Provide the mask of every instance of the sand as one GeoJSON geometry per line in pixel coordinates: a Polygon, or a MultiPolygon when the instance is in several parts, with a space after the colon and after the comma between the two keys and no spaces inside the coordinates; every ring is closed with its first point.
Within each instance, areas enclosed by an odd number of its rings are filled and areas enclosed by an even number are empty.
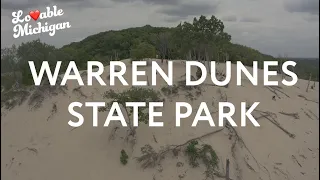
{"type": "MultiPolygon", "coordinates": [[[[219,132],[201,139],[198,143],[205,143],[211,145],[219,157],[219,172],[225,175],[226,158],[230,160],[230,179],[235,180],[306,180],[319,179],[319,109],[319,86],[318,82],[313,90],[306,91],[308,81],[300,79],[294,87],[279,86],[279,90],[286,94],[276,91],[277,95],[262,85],[263,78],[261,69],[259,73],[259,86],[255,87],[246,79],[241,87],[236,87],[235,64],[232,69],[232,79],[229,87],[222,87],[203,85],[204,92],[194,101],[189,100],[182,94],[172,98],[166,98],[164,103],[163,116],[160,120],[164,122],[164,127],[149,127],[145,124],[140,124],[137,129],[136,142],[133,147],[124,140],[127,128],[121,127],[115,122],[108,127],[103,126],[108,112],[99,112],[99,127],[92,127],[92,109],[83,107],[79,111],[85,117],[85,122],[81,127],[75,128],[68,126],[68,120],[75,119],[68,111],[68,105],[74,101],[84,102],[89,101],[106,101],[101,97],[106,90],[111,89],[121,91],[130,87],[117,86],[113,87],[104,87],[95,82],[93,86],[80,88],[82,94],[72,91],[79,86],[74,82],[69,80],[67,93],[46,98],[39,109],[31,110],[26,102],[10,111],[2,108],[1,127],[1,179],[6,180],[119,180],[127,179],[150,180],[200,180],[205,179],[205,167],[200,161],[200,166],[195,168],[191,167],[185,154],[181,152],[176,156],[171,153],[167,154],[163,160],[152,168],[143,169],[135,158],[141,156],[141,147],[147,144],[151,145],[156,151],[167,145],[182,144],[191,139],[222,128],[220,127],[210,127],[207,122],[199,122],[197,127],[191,127],[198,105],[202,102],[206,102],[212,111],[215,124],[218,124],[217,105],[221,98],[221,94],[227,96],[227,101],[232,102],[239,111],[241,101],[252,102],[260,101],[258,110],[271,112],[275,115],[258,119],[261,127],[255,127],[250,123],[245,127],[224,128],[219,132]],[[175,105],[176,101],[185,101],[191,103],[194,109],[192,116],[181,121],[181,127],[175,127],[175,105]],[[123,166],[120,162],[120,152],[123,148],[129,156],[128,164],[123,166]],[[279,113],[298,113],[298,119],[279,113]],[[111,135],[115,127],[119,127],[112,139],[111,135]],[[56,113],[51,113],[54,103],[57,108],[56,113]],[[275,101],[271,98],[275,96],[275,101]]],[[[174,82],[180,81],[185,69],[183,61],[174,61],[174,82]]],[[[158,86],[152,88],[160,90],[166,83],[158,77],[158,86]]],[[[126,80],[130,82],[131,71],[127,71],[126,80]]],[[[106,67],[103,78],[107,78],[109,68],[106,67]]],[[[151,70],[148,66],[147,74],[150,82],[151,70]]],[[[240,113],[236,112],[234,119],[240,119],[240,113]]],[[[212,84],[208,77],[205,83],[212,84]]],[[[252,113],[259,117],[259,112],[252,113]]],[[[275,79],[281,79],[280,75],[275,79]]],[[[214,179],[226,179],[217,177],[214,179]]],[[[125,60],[129,66],[129,61],[125,60]]]]}

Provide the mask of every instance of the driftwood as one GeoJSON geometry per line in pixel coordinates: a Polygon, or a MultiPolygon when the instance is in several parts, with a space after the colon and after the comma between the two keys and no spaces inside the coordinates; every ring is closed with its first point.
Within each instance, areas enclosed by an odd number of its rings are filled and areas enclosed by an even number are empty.
{"type": "Polygon", "coordinates": [[[282,111],[278,113],[288,116],[290,116],[296,119],[299,119],[299,114],[297,113],[287,113],[282,111]]]}
{"type": "Polygon", "coordinates": [[[26,150],[26,149],[35,153],[36,154],[38,154],[38,150],[34,148],[24,147],[26,148],[23,148],[19,150],[16,151],[20,152],[26,150]]]}
{"type": "Polygon", "coordinates": [[[319,119],[319,117],[309,109],[307,110],[317,119],[319,119]]]}
{"type": "Polygon", "coordinates": [[[319,104],[319,102],[312,100],[309,99],[304,96],[305,95],[300,94],[300,95],[297,96],[301,98],[302,98],[307,101],[313,102],[319,104]]]}
{"type": "Polygon", "coordinates": [[[292,86],[298,89],[300,89],[300,87],[296,86],[297,85],[292,86]]]}
{"type": "Polygon", "coordinates": [[[274,166],[274,170],[276,171],[274,171],[278,176],[281,175],[283,176],[283,179],[290,180],[291,178],[290,179],[289,174],[284,172],[283,170],[276,166],[274,166]]]}
{"type": "Polygon", "coordinates": [[[255,109],[254,111],[260,113],[261,117],[258,118],[262,118],[262,117],[268,120],[284,132],[290,137],[293,138],[295,138],[295,134],[291,133],[283,127],[281,125],[276,119],[276,117],[277,117],[275,113],[270,112],[266,111],[263,111],[255,109]]]}
{"type": "Polygon", "coordinates": [[[232,152],[234,155],[234,149],[237,142],[240,142],[242,146],[246,149],[253,158],[259,167],[259,164],[257,160],[251,152],[249,148],[246,145],[243,139],[239,135],[235,128],[228,123],[226,123],[226,128],[236,137],[234,142],[232,146],[232,152]]]}
{"type": "Polygon", "coordinates": [[[295,161],[301,168],[302,166],[294,155],[292,155],[292,157],[293,161],[295,161]]]}
{"type": "Polygon", "coordinates": [[[155,143],[159,143],[158,142],[154,134],[153,133],[153,138],[155,142],[155,143]]]}
{"type": "MultiPolygon", "coordinates": [[[[270,180],[271,180],[271,176],[270,173],[267,168],[263,165],[259,163],[250,150],[246,145],[244,141],[239,135],[235,128],[233,127],[228,123],[226,123],[226,127],[235,138],[232,144],[231,150],[232,154],[232,156],[235,160],[236,162],[235,166],[236,164],[235,170],[236,168],[239,172],[238,179],[242,179],[241,176],[241,170],[236,160],[236,154],[235,152],[236,146],[238,143],[241,148],[244,147],[248,152],[254,160],[258,167],[258,168],[262,170],[264,169],[266,173],[267,173],[270,180]],[[261,168],[262,166],[262,169],[261,168]]],[[[251,169],[249,168],[251,167],[253,169],[251,166],[247,168],[251,169]]],[[[231,180],[230,177],[229,180],[231,180]]]]}
{"type": "MultiPolygon", "coordinates": [[[[265,88],[266,88],[273,93],[280,99],[281,99],[281,98],[275,90],[273,90],[270,88],[266,86],[265,88]]],[[[273,98],[274,100],[276,99],[274,98],[273,98]]]]}
{"type": "Polygon", "coordinates": [[[81,86],[78,87],[73,89],[73,93],[75,93],[79,95],[79,96],[84,98],[88,98],[88,96],[83,93],[81,89],[81,86]]]}
{"type": "Polygon", "coordinates": [[[266,120],[267,119],[276,126],[284,132],[291,138],[295,138],[295,134],[291,133],[283,127],[282,127],[278,121],[275,120],[277,119],[275,119],[270,116],[265,116],[266,120]]]}
{"type": "Polygon", "coordinates": [[[284,92],[280,90],[282,88],[278,86],[273,87],[275,86],[269,86],[271,87],[265,86],[265,88],[266,88],[273,93],[280,99],[280,97],[277,92],[278,92],[284,95],[289,98],[291,97],[284,92]]]}
{"type": "Polygon", "coordinates": [[[314,120],[309,113],[308,113],[303,109],[302,109],[304,113],[309,119],[314,120]]]}
{"type": "Polygon", "coordinates": [[[49,121],[57,112],[57,107],[56,103],[54,103],[49,117],[48,116],[47,121],[49,121]]]}

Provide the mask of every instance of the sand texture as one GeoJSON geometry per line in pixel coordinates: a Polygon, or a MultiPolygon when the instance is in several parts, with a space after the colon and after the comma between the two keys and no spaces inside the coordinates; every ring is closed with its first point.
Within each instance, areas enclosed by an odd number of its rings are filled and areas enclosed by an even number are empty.
{"type": "MultiPolygon", "coordinates": [[[[141,148],[149,144],[156,153],[164,149],[169,145],[178,145],[211,132],[219,131],[197,140],[201,144],[210,144],[219,158],[219,166],[216,171],[215,180],[225,180],[226,164],[226,159],[230,159],[230,179],[235,180],[314,180],[319,179],[319,84],[315,82],[315,87],[306,92],[308,80],[301,80],[293,87],[287,87],[281,84],[277,87],[263,87],[263,71],[259,69],[259,84],[256,88],[243,76],[243,86],[236,87],[236,66],[232,64],[232,79],[228,87],[213,86],[209,75],[205,83],[201,85],[201,93],[197,94],[195,90],[189,91],[179,91],[179,96],[165,97],[163,112],[163,117],[155,120],[164,122],[164,127],[150,127],[146,124],[140,124],[136,130],[135,145],[125,141],[128,127],[121,127],[118,122],[113,122],[107,127],[103,127],[108,112],[98,112],[99,127],[92,127],[92,109],[84,107],[76,109],[85,117],[85,122],[81,127],[75,128],[69,126],[67,121],[76,119],[68,113],[68,105],[74,101],[84,102],[97,101],[108,101],[102,97],[104,92],[110,88],[118,91],[122,91],[132,86],[121,86],[119,81],[115,87],[101,86],[95,81],[93,86],[87,86],[79,88],[75,81],[69,81],[66,89],[47,90],[38,88],[39,93],[44,97],[42,103],[30,101],[31,96],[20,105],[9,110],[2,106],[1,129],[1,180],[183,180],[199,180],[206,179],[206,166],[199,160],[199,166],[194,168],[189,165],[189,161],[182,148],[175,153],[169,150],[162,159],[158,161],[151,167],[143,168],[136,158],[142,155],[141,148]],[[199,122],[196,128],[191,126],[200,102],[206,102],[211,112],[216,125],[218,125],[218,105],[219,101],[228,101],[233,103],[237,110],[233,118],[240,124],[240,102],[261,102],[253,114],[258,120],[262,127],[255,127],[248,121],[248,127],[210,127],[207,121],[199,122]],[[181,127],[175,127],[175,104],[179,101],[185,101],[190,103],[194,109],[191,117],[181,120],[181,127]],[[120,164],[120,152],[123,148],[129,156],[128,164],[124,165],[120,164]],[[193,94],[193,99],[190,98],[187,94],[193,94]]],[[[174,80],[176,84],[184,78],[185,66],[183,61],[175,61],[173,65],[174,80]]],[[[125,60],[128,68],[125,77],[130,85],[131,79],[131,70],[129,61],[125,60]]],[[[158,86],[149,88],[159,90],[167,84],[158,76],[158,86]]],[[[151,83],[151,67],[145,67],[148,77],[142,77],[138,80],[148,79],[151,83]]],[[[110,69],[106,67],[103,77],[106,81],[110,69]]],[[[196,68],[191,73],[196,77],[196,68]]],[[[224,64],[220,64],[218,68],[223,69],[224,64]]],[[[280,75],[272,79],[281,79],[280,75]]],[[[166,68],[165,62],[161,67],[166,68]]]]}

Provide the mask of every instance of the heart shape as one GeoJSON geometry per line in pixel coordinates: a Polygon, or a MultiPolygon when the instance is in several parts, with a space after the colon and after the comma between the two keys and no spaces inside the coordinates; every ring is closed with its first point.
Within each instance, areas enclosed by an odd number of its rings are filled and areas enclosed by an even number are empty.
{"type": "Polygon", "coordinates": [[[31,17],[32,18],[36,21],[39,17],[40,15],[40,11],[38,10],[34,10],[36,11],[30,11],[29,14],[31,17]]]}

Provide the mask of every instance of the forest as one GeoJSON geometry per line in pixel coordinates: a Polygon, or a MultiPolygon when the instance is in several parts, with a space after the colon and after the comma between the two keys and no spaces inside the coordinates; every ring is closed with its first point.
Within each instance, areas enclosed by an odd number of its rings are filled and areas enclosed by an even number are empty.
{"type": "MultiPolygon", "coordinates": [[[[145,58],[176,59],[194,60],[204,62],[214,61],[221,62],[230,61],[234,63],[241,60],[244,65],[252,66],[252,61],[279,61],[280,64],[287,60],[293,60],[298,63],[294,70],[300,79],[310,79],[314,81],[318,81],[319,65],[319,59],[306,60],[302,59],[294,59],[286,57],[275,57],[261,53],[255,49],[231,42],[232,38],[225,30],[223,22],[214,16],[208,18],[202,15],[198,18],[194,18],[192,22],[185,22],[178,24],[175,28],[161,27],[153,27],[149,25],[141,27],[130,28],[117,31],[109,31],[103,32],[90,36],[79,42],[74,42],[59,48],[52,46],[40,41],[39,39],[8,48],[1,49],[1,80],[2,89],[7,90],[11,89],[14,85],[25,86],[32,85],[33,81],[28,64],[30,60],[34,61],[36,67],[40,67],[43,60],[47,62],[54,67],[57,61],[75,61],[79,70],[86,69],[87,61],[93,60],[102,62],[105,66],[111,61],[129,58],[133,60],[140,60],[145,58]]],[[[68,63],[62,63],[61,69],[65,70],[68,63]]]]}

